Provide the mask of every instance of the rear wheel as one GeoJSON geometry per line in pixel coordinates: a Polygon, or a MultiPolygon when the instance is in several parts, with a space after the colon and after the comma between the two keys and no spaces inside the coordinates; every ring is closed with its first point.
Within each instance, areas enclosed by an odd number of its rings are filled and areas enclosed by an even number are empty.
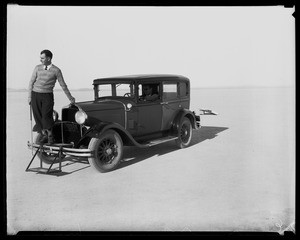
{"type": "Polygon", "coordinates": [[[176,139],[176,143],[179,148],[185,148],[189,146],[191,142],[192,136],[192,125],[190,121],[187,117],[184,117],[179,126],[178,133],[178,139],[176,139]]]}
{"type": "Polygon", "coordinates": [[[94,152],[92,157],[89,157],[89,163],[97,170],[101,172],[108,172],[114,170],[119,164],[122,158],[123,152],[123,144],[122,140],[120,136],[115,130],[109,130],[102,134],[100,138],[92,138],[89,144],[88,148],[94,152]]]}

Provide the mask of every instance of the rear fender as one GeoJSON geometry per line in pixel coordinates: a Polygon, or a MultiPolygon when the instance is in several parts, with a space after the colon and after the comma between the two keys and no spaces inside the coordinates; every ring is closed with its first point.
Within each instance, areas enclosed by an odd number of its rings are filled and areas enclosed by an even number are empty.
{"type": "Polygon", "coordinates": [[[173,123],[172,124],[172,132],[175,136],[176,135],[178,134],[178,130],[181,122],[182,122],[183,118],[186,117],[190,120],[193,129],[197,129],[198,128],[197,126],[195,114],[191,111],[186,109],[183,109],[178,113],[174,119],[173,123]]]}

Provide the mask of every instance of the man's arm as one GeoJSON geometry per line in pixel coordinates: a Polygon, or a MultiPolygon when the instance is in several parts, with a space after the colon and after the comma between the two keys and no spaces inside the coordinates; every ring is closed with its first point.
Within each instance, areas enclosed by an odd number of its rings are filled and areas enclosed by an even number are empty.
{"type": "Polygon", "coordinates": [[[37,65],[34,69],[33,73],[32,74],[31,79],[29,83],[28,92],[28,103],[31,104],[31,94],[33,87],[33,85],[37,78],[37,71],[38,67],[37,65]]]}
{"type": "Polygon", "coordinates": [[[61,70],[59,69],[57,73],[57,79],[64,92],[70,101],[71,103],[75,103],[75,99],[71,94],[64,80],[61,70]]]}
{"type": "Polygon", "coordinates": [[[144,98],[148,101],[155,101],[159,98],[158,94],[154,94],[150,96],[147,96],[144,98]]]}

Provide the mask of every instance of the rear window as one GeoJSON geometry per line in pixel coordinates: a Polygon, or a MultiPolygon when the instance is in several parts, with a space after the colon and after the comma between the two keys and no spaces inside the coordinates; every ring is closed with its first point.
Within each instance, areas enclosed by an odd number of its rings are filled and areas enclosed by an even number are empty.
{"type": "Polygon", "coordinates": [[[188,97],[188,83],[184,82],[181,82],[179,85],[179,96],[182,98],[186,97],[187,95],[188,97]]]}

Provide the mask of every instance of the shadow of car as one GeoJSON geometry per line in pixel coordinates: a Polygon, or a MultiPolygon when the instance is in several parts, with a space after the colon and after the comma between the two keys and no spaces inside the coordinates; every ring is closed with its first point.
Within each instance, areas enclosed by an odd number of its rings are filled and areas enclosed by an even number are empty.
{"type": "MultiPolygon", "coordinates": [[[[148,159],[154,156],[160,156],[179,150],[174,143],[170,142],[166,142],[166,143],[159,145],[154,146],[146,151],[143,149],[136,147],[125,148],[122,162],[120,164],[116,170],[135,164],[148,159]]],[[[219,133],[224,131],[228,129],[227,127],[202,126],[199,130],[194,130],[190,146],[188,148],[198,144],[206,140],[212,139],[218,136],[219,133]]]]}

